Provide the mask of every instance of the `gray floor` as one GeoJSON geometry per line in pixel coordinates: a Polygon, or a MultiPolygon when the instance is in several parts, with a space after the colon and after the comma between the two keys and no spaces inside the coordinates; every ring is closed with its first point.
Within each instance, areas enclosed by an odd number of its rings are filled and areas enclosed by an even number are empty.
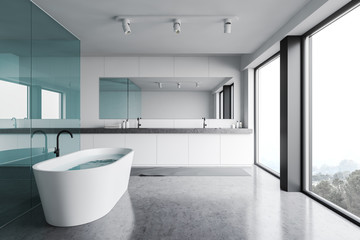
{"type": "Polygon", "coordinates": [[[232,177],[194,177],[190,176],[180,177],[175,176],[167,177],[131,177],[128,191],[108,215],[94,222],[81,226],[69,228],[58,228],[47,225],[44,219],[41,208],[39,208],[0,230],[0,239],[10,240],[15,239],[53,240],[64,239],[88,240],[95,239],[144,239],[148,240],[171,239],[217,240],[224,239],[252,239],[281,240],[310,239],[323,240],[342,239],[347,240],[360,239],[360,228],[334,213],[301,193],[287,193],[279,190],[279,180],[260,169],[255,167],[248,170],[252,176],[232,177]]]}

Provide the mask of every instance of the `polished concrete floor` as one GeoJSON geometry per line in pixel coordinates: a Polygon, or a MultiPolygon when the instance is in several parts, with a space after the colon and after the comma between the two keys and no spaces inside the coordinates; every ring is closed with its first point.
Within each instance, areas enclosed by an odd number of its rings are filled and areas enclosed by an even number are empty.
{"type": "Polygon", "coordinates": [[[151,177],[131,177],[128,191],[109,214],[94,222],[80,226],[68,228],[58,228],[47,225],[40,207],[22,217],[0,230],[0,239],[10,240],[14,239],[55,240],[61,239],[74,240],[138,239],[151,240],[170,239],[219,240],[242,239],[291,240],[304,239],[327,240],[338,239],[345,240],[360,239],[360,228],[334,213],[323,206],[300,193],[287,193],[279,190],[279,180],[258,168],[254,167],[247,169],[251,176],[230,177],[210,176],[195,177],[191,176],[151,177]]]}

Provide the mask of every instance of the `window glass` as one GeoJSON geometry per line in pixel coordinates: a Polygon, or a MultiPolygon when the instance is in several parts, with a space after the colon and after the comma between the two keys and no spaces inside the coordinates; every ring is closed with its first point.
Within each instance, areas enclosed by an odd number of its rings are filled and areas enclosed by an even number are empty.
{"type": "Polygon", "coordinates": [[[360,8],[358,7],[321,30],[310,37],[311,55],[311,110],[311,173],[310,190],[316,194],[360,217],[360,102],[360,73],[359,69],[360,57],[360,8]]]}
{"type": "Polygon", "coordinates": [[[258,115],[257,131],[258,143],[257,149],[258,155],[258,163],[277,173],[280,173],[280,57],[278,56],[257,70],[257,81],[258,93],[257,95],[258,107],[257,111],[258,115]]]}
{"type": "Polygon", "coordinates": [[[42,98],[41,105],[41,118],[44,119],[60,119],[61,117],[61,94],[57,92],[42,89],[41,92],[41,100],[42,98]]]}
{"type": "Polygon", "coordinates": [[[28,88],[26,85],[19,84],[11,82],[0,80],[0,119],[12,119],[10,118],[22,119],[27,118],[28,96],[27,92],[28,88]]]}

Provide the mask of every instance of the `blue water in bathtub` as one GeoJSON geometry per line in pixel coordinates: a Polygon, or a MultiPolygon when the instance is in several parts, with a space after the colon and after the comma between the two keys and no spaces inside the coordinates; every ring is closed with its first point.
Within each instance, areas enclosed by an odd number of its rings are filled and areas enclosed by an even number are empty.
{"type": "Polygon", "coordinates": [[[120,154],[115,157],[117,157],[116,159],[112,159],[96,160],[91,161],[80,164],[69,169],[68,170],[70,171],[75,170],[79,170],[95,168],[108,165],[115,162],[116,161],[123,156],[124,156],[124,154],[120,154]]]}

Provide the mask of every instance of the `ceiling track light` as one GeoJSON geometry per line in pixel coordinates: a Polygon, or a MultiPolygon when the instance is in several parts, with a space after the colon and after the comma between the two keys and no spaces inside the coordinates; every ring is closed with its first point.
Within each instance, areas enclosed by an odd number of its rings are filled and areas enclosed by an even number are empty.
{"type": "Polygon", "coordinates": [[[181,20],[179,19],[175,19],[174,21],[173,28],[175,33],[179,34],[181,31],[181,20]]]}
{"type": "Polygon", "coordinates": [[[123,15],[113,16],[116,21],[122,22],[122,26],[125,34],[130,34],[131,32],[130,24],[135,21],[136,23],[143,22],[157,22],[161,21],[166,22],[173,22],[173,31],[177,34],[181,34],[181,24],[183,19],[186,23],[197,22],[205,22],[212,21],[216,20],[216,22],[220,22],[220,21],[224,23],[224,33],[229,35],[232,31],[232,21],[239,21],[239,16],[223,15],[188,15],[177,15],[176,17],[171,15],[160,15],[162,16],[154,15],[123,15]]]}
{"type": "Polygon", "coordinates": [[[122,24],[123,30],[126,35],[131,33],[130,22],[130,20],[126,18],[124,19],[122,19],[122,24]]]}
{"type": "Polygon", "coordinates": [[[164,84],[169,85],[171,85],[170,87],[171,89],[173,85],[171,84],[174,84],[175,83],[178,89],[180,89],[182,84],[186,84],[184,85],[188,87],[191,86],[193,83],[197,89],[198,88],[200,87],[200,83],[198,82],[189,81],[183,82],[176,82],[170,81],[166,82],[167,81],[163,82],[152,82],[158,86],[158,88],[162,89],[164,86],[164,84]]]}
{"type": "Polygon", "coordinates": [[[229,34],[231,33],[231,27],[232,23],[231,19],[228,18],[224,20],[224,33],[229,34]]]}

